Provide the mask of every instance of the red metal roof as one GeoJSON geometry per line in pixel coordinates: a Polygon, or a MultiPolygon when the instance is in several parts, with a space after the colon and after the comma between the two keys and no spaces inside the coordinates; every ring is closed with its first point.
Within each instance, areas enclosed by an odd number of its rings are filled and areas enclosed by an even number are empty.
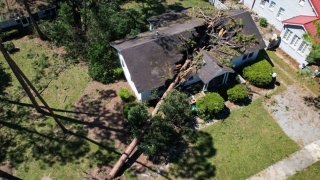
{"type": "Polygon", "coordinates": [[[320,0],[310,0],[311,3],[313,7],[317,14],[318,17],[320,14],[320,0]]]}
{"type": "Polygon", "coordinates": [[[303,25],[311,22],[318,19],[318,17],[314,16],[307,16],[299,15],[301,16],[297,16],[283,21],[284,24],[294,24],[303,25]]]}
{"type": "Polygon", "coordinates": [[[303,25],[306,30],[313,36],[317,34],[315,23],[320,20],[316,20],[318,21],[313,21],[305,24],[303,25]]]}

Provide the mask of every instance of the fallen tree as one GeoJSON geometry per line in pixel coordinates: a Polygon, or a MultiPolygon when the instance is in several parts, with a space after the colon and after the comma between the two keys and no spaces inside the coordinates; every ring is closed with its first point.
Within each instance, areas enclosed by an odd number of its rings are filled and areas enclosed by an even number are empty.
{"type": "MultiPolygon", "coordinates": [[[[140,137],[136,138],[135,137],[126,149],[122,154],[121,156],[110,172],[107,177],[107,179],[111,179],[115,178],[116,175],[120,169],[125,163],[133,153],[140,142],[142,137],[144,133],[143,132],[147,129],[144,129],[140,137]]],[[[186,70],[190,64],[191,60],[186,60],[184,64],[180,69],[179,73],[176,75],[175,79],[169,86],[157,104],[151,115],[151,118],[155,116],[158,112],[160,107],[164,100],[172,89],[173,89],[180,80],[182,72],[183,74],[185,69],[186,70]]]]}

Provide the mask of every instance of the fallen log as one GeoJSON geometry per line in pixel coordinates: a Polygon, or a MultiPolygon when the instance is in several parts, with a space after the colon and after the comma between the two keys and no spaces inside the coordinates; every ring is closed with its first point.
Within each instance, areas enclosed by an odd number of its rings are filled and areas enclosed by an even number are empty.
{"type": "MultiPolygon", "coordinates": [[[[114,179],[116,175],[120,169],[125,163],[130,156],[131,156],[138,145],[143,135],[143,131],[142,134],[140,137],[136,138],[135,137],[123,153],[110,172],[107,177],[108,180],[110,179],[114,179]]],[[[179,71],[180,72],[176,75],[175,79],[170,85],[162,96],[160,100],[157,104],[151,115],[151,117],[153,117],[158,113],[160,106],[169,93],[175,86],[180,80],[180,76],[189,65],[191,61],[192,60],[186,60],[186,61],[179,71]]]]}

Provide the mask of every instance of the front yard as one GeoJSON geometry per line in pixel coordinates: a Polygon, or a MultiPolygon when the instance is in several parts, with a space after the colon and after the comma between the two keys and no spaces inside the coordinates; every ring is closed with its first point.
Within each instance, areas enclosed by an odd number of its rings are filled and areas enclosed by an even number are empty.
{"type": "Polygon", "coordinates": [[[260,98],[248,106],[238,110],[234,110],[228,118],[209,127],[202,129],[213,137],[213,144],[217,154],[209,160],[216,168],[216,179],[244,179],[256,173],[299,149],[299,147],[295,142],[288,138],[278,125],[276,122],[262,106],[263,98],[260,98]]]}

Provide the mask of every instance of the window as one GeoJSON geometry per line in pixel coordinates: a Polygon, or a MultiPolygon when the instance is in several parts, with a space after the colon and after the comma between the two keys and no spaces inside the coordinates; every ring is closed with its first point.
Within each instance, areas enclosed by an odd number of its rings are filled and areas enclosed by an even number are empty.
{"type": "Polygon", "coordinates": [[[249,55],[244,54],[246,55],[243,55],[242,60],[246,60],[248,56],[249,55]]]}
{"type": "Polygon", "coordinates": [[[254,52],[253,52],[249,54],[248,58],[251,58],[253,56],[254,52]]]}
{"type": "Polygon", "coordinates": [[[274,11],[274,9],[276,5],[276,3],[272,1],[269,6],[269,9],[272,11],[274,11]]]}
{"type": "Polygon", "coordinates": [[[305,2],[305,0],[299,0],[299,5],[304,6],[305,2]]]}
{"type": "Polygon", "coordinates": [[[277,14],[276,18],[281,21],[283,17],[285,10],[282,8],[280,8],[277,14]]]}
{"type": "Polygon", "coordinates": [[[300,45],[298,49],[298,52],[302,53],[303,54],[304,54],[309,45],[304,41],[300,44],[300,45]]]}
{"type": "Polygon", "coordinates": [[[300,39],[297,35],[294,35],[294,36],[290,44],[291,44],[292,47],[295,47],[300,39]]]}
{"type": "Polygon", "coordinates": [[[261,0],[260,5],[263,9],[264,8],[267,1],[268,0],[261,0]]]}
{"type": "Polygon", "coordinates": [[[288,41],[290,38],[293,32],[291,30],[287,29],[283,37],[284,40],[288,41]]]}

